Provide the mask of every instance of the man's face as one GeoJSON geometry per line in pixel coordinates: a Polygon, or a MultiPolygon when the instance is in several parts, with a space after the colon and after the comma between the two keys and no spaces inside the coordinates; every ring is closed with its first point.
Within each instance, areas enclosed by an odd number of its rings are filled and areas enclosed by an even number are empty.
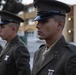
{"type": "Polygon", "coordinates": [[[49,19],[44,21],[38,21],[38,23],[36,27],[38,30],[38,34],[40,39],[44,39],[47,40],[48,38],[48,40],[56,36],[57,34],[57,32],[58,22],[57,22],[52,18],[49,19]]]}
{"type": "Polygon", "coordinates": [[[12,31],[11,27],[7,24],[6,25],[2,25],[0,28],[0,36],[2,39],[7,41],[10,37],[12,35],[12,31]]]}

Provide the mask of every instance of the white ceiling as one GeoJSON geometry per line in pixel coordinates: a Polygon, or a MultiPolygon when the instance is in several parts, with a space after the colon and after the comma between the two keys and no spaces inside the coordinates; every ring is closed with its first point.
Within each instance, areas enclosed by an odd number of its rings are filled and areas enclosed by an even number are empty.
{"type": "MultiPolygon", "coordinates": [[[[59,0],[57,1],[62,1],[63,2],[71,5],[76,4],[76,0],[59,0]]],[[[33,0],[22,0],[23,5],[24,4],[28,4],[33,2],[33,0]]]]}
{"type": "Polygon", "coordinates": [[[76,0],[59,0],[57,1],[61,1],[68,4],[72,5],[76,4],[76,0]]]}

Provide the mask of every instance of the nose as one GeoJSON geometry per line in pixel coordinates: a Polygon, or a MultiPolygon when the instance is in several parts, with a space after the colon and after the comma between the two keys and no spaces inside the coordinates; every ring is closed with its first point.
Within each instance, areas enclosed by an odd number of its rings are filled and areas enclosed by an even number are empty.
{"type": "Polygon", "coordinates": [[[1,29],[0,27],[0,31],[1,33],[1,29]]]}
{"type": "Polygon", "coordinates": [[[0,30],[0,37],[1,35],[1,28],[0,30]]]}
{"type": "Polygon", "coordinates": [[[36,25],[36,29],[37,27],[38,29],[42,27],[40,26],[42,26],[40,22],[39,21],[36,25]]]}

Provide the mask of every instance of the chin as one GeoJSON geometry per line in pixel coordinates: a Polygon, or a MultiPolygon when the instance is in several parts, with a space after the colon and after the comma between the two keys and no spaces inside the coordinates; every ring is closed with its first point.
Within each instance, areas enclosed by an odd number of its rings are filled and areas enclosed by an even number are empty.
{"type": "Polygon", "coordinates": [[[40,36],[37,37],[41,40],[44,40],[44,37],[40,36]]]}
{"type": "Polygon", "coordinates": [[[40,37],[39,38],[40,40],[44,40],[44,38],[40,37]]]}

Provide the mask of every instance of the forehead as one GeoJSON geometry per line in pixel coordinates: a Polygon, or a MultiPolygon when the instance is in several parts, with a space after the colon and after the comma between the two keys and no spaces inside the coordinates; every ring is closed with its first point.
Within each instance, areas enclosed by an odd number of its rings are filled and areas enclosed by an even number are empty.
{"type": "Polygon", "coordinates": [[[2,24],[4,25],[0,25],[1,29],[3,27],[7,27],[11,25],[9,24],[2,24]]]}

